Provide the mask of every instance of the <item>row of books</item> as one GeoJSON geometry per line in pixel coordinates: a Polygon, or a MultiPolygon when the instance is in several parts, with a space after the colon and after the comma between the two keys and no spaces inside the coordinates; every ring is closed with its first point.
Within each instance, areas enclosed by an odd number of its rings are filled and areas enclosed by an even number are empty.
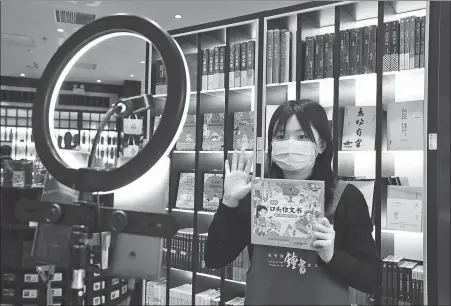
{"type": "Polygon", "coordinates": [[[425,63],[425,17],[409,16],[411,17],[402,18],[398,21],[389,22],[384,24],[385,28],[383,66],[383,72],[391,71],[406,70],[418,68],[423,68],[425,63]]]}
{"type": "MultiPolygon", "coordinates": [[[[166,288],[167,284],[166,280],[161,280],[159,281],[147,281],[146,286],[146,301],[145,305],[166,305],[166,288]]],[[[192,284],[184,284],[179,286],[169,289],[170,292],[169,297],[169,305],[192,305],[192,284]]],[[[220,293],[219,289],[209,289],[196,294],[195,299],[195,305],[219,305],[220,299],[220,293]]],[[[236,297],[224,303],[227,305],[244,305],[244,297],[236,297]]]]}
{"type": "Polygon", "coordinates": [[[333,77],[333,48],[334,36],[333,32],[328,34],[306,37],[304,42],[303,55],[304,62],[303,63],[303,80],[310,80],[328,78],[333,77]]]}
{"type": "MultiPolygon", "coordinates": [[[[202,150],[222,150],[224,147],[224,113],[211,113],[209,114],[203,114],[203,131],[202,150]]],[[[234,117],[233,130],[233,149],[241,149],[243,145],[248,150],[252,150],[254,145],[254,112],[237,112],[232,116],[234,117]]],[[[176,146],[176,150],[195,150],[196,138],[196,115],[188,115],[185,122],[182,132],[177,141],[176,146]]],[[[154,129],[156,130],[161,120],[161,116],[157,116],[155,119],[154,129]]]]}
{"type": "Polygon", "coordinates": [[[295,62],[294,60],[296,44],[296,33],[285,29],[276,29],[267,31],[266,60],[266,83],[268,84],[295,81],[295,74],[296,70],[294,66],[295,62]]]}
{"type": "MultiPolygon", "coordinates": [[[[197,272],[220,277],[220,270],[208,268],[205,264],[204,257],[204,251],[207,239],[208,233],[198,233],[198,254],[197,258],[192,257],[193,244],[194,240],[193,228],[180,229],[172,240],[171,248],[170,265],[173,268],[190,271],[192,271],[194,261],[196,261],[197,267],[197,272]]],[[[163,246],[163,266],[168,267],[167,255],[168,249],[168,244],[166,239],[164,239],[163,246]]]]}
{"type": "Polygon", "coordinates": [[[381,303],[383,305],[423,305],[423,291],[424,269],[422,264],[416,261],[408,260],[401,256],[390,255],[383,259],[381,303]]]}
{"type": "MultiPolygon", "coordinates": [[[[255,39],[243,42],[231,44],[229,48],[229,88],[255,85],[255,39]]],[[[225,71],[225,58],[226,46],[219,46],[217,47],[203,50],[202,59],[202,91],[206,90],[221,89],[225,87],[224,83],[225,79],[224,75],[225,71]]]]}

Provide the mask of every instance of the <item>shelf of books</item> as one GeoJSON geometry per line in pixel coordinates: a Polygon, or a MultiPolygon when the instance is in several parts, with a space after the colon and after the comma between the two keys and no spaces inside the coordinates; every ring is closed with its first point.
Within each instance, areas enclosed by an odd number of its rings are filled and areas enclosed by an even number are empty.
{"type": "MultiPolygon", "coordinates": [[[[424,259],[425,195],[426,120],[425,85],[427,66],[428,9],[425,1],[393,1],[389,2],[338,2],[303,10],[301,4],[291,11],[272,15],[263,12],[261,18],[177,35],[176,39],[186,56],[191,82],[191,98],[189,112],[183,131],[171,155],[172,161],[168,211],[180,222],[181,230],[171,241],[164,241],[164,279],[143,282],[143,301],[146,305],[207,304],[243,305],[249,259],[245,249],[232,264],[220,270],[208,269],[202,259],[208,228],[221,199],[225,158],[231,158],[233,150],[245,146],[247,156],[254,154],[255,176],[267,175],[266,158],[268,149],[266,139],[270,119],[278,106],[286,100],[311,99],[325,108],[333,133],[334,151],[333,168],[336,176],[358,187],[365,197],[374,226],[373,232],[383,265],[381,292],[372,297],[350,288],[351,303],[355,305],[380,304],[386,305],[409,304],[423,304],[426,294],[424,259]]],[[[166,102],[166,77],[163,63],[157,52],[152,50],[152,88],[160,115],[166,102]]],[[[158,128],[159,116],[154,119],[154,128],[158,128]]]]}

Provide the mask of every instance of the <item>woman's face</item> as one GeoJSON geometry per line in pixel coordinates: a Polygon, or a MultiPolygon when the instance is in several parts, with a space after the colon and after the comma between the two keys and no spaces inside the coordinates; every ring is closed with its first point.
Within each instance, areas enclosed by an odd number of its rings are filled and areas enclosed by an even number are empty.
{"type": "Polygon", "coordinates": [[[275,132],[273,136],[273,142],[275,142],[287,140],[308,141],[312,142],[316,142],[318,146],[318,153],[320,154],[324,151],[325,147],[322,141],[318,144],[321,138],[317,130],[311,125],[311,127],[315,140],[309,138],[307,134],[303,131],[301,126],[296,116],[292,115],[287,121],[285,127],[285,133],[275,132]]]}

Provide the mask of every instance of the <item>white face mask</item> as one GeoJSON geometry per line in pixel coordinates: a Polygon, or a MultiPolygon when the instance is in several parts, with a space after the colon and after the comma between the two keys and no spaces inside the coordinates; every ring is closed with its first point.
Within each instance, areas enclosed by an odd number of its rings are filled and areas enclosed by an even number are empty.
{"type": "Polygon", "coordinates": [[[284,140],[282,141],[274,141],[272,144],[272,159],[282,170],[291,171],[298,171],[304,173],[309,172],[313,169],[315,162],[316,158],[318,154],[317,144],[310,141],[284,140]]]}

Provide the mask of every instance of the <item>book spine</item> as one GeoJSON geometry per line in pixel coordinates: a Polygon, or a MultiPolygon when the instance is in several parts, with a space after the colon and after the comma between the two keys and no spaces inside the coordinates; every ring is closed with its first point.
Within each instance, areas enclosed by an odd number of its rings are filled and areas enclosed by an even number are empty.
{"type": "Polygon", "coordinates": [[[410,69],[414,69],[415,67],[415,36],[416,22],[416,18],[417,17],[413,16],[411,18],[410,16],[409,36],[410,36],[409,45],[410,43],[409,50],[409,67],[410,69]]]}
{"type": "Polygon", "coordinates": [[[397,294],[397,299],[398,305],[403,306],[405,297],[404,295],[405,293],[405,286],[404,288],[405,282],[405,274],[404,270],[406,270],[402,267],[398,267],[398,275],[397,294]]]}
{"type": "Polygon", "coordinates": [[[385,260],[383,260],[382,265],[382,274],[381,293],[381,305],[387,305],[386,299],[387,295],[387,261],[385,260]]]}
{"type": "Polygon", "coordinates": [[[399,42],[399,70],[405,70],[405,64],[404,60],[405,52],[405,18],[401,18],[400,23],[399,42]]]}
{"type": "Polygon", "coordinates": [[[255,84],[255,41],[252,40],[247,42],[247,72],[246,85],[250,86],[255,84]]]}
{"type": "Polygon", "coordinates": [[[370,29],[368,26],[364,27],[363,28],[363,37],[362,56],[362,73],[365,74],[369,73],[369,63],[370,43],[370,29]]]}
{"type": "Polygon", "coordinates": [[[208,84],[207,89],[210,90],[214,88],[213,86],[214,64],[214,49],[208,49],[208,55],[209,53],[208,59],[209,57],[208,74],[208,84]]]}
{"type": "MultiPolygon", "coordinates": [[[[305,43],[301,40],[299,46],[300,50],[297,50],[297,32],[295,31],[293,32],[289,32],[290,40],[289,38],[290,44],[290,57],[289,55],[290,61],[290,81],[295,82],[296,80],[296,69],[297,71],[296,64],[296,56],[297,52],[304,54],[305,47],[305,43]]],[[[303,75],[304,75],[305,68],[305,64],[303,68],[304,70],[304,71],[301,71],[301,79],[303,75]]]]}
{"type": "Polygon", "coordinates": [[[356,30],[355,28],[350,30],[350,39],[349,58],[349,75],[355,75],[356,73],[356,57],[357,37],[357,28],[356,30]]]}
{"type": "Polygon", "coordinates": [[[328,77],[328,65],[329,47],[329,34],[325,34],[323,37],[324,41],[324,45],[323,62],[323,77],[326,78],[328,77]]]}
{"type": "Polygon", "coordinates": [[[405,305],[408,306],[412,305],[412,266],[410,266],[405,268],[406,273],[405,284],[405,297],[404,302],[405,300],[405,305]]]}
{"type": "Polygon", "coordinates": [[[391,48],[392,46],[391,52],[391,56],[390,60],[391,64],[391,71],[398,71],[399,69],[399,21],[395,21],[391,23],[392,39],[391,48]]]}
{"type": "Polygon", "coordinates": [[[234,64],[234,86],[236,87],[240,87],[241,85],[241,73],[240,69],[241,57],[240,58],[241,52],[241,45],[240,43],[236,43],[235,45],[234,64]]]}
{"type": "Polygon", "coordinates": [[[218,84],[218,88],[223,88],[225,87],[224,80],[224,72],[225,54],[225,46],[220,46],[219,49],[219,67],[218,84]]]}
{"type": "Polygon", "coordinates": [[[209,53],[207,49],[204,49],[203,52],[202,71],[202,90],[207,90],[208,88],[208,72],[209,56],[208,58],[209,53]]]}
{"type": "Polygon", "coordinates": [[[268,84],[272,84],[273,82],[272,78],[273,72],[273,66],[272,68],[273,62],[273,44],[274,40],[273,39],[274,37],[272,29],[267,32],[267,52],[266,56],[267,60],[266,82],[268,84]]]}
{"type": "Polygon", "coordinates": [[[288,60],[286,57],[286,51],[287,47],[286,34],[287,30],[281,30],[280,35],[280,83],[284,83],[287,82],[286,75],[286,61],[288,60]]]}
{"type": "Polygon", "coordinates": [[[415,28],[415,55],[414,64],[415,68],[420,68],[420,56],[421,36],[421,17],[416,17],[415,28]]]}
{"type": "Polygon", "coordinates": [[[219,47],[215,47],[214,50],[214,66],[213,89],[218,89],[219,87],[219,56],[220,50],[219,52],[219,47]]]}
{"type": "Polygon", "coordinates": [[[418,305],[418,299],[416,287],[417,280],[416,277],[417,279],[416,273],[417,275],[417,269],[414,269],[412,272],[411,288],[412,292],[412,301],[413,305],[418,305]]]}
{"type": "Polygon", "coordinates": [[[274,33],[273,38],[273,63],[272,67],[273,71],[273,75],[272,79],[273,83],[278,83],[281,81],[279,80],[280,72],[280,30],[276,29],[273,33],[274,33]]]}
{"type": "Polygon", "coordinates": [[[291,73],[291,61],[292,63],[291,54],[291,32],[286,30],[285,35],[285,77],[284,75],[285,82],[287,82],[291,81],[290,77],[291,73]]]}
{"type": "Polygon", "coordinates": [[[369,61],[369,67],[370,73],[374,73],[376,70],[376,40],[377,30],[377,26],[373,25],[374,26],[370,26],[370,42],[369,61]]]}
{"type": "Polygon", "coordinates": [[[318,77],[319,79],[323,79],[324,77],[324,35],[320,35],[319,38],[319,43],[318,62],[319,60],[318,67],[318,77]]]}
{"type": "Polygon", "coordinates": [[[344,76],[346,75],[345,58],[345,31],[340,31],[340,76],[344,76]]]}
{"type": "Polygon", "coordinates": [[[421,25],[420,44],[420,49],[419,66],[420,68],[424,68],[425,66],[425,17],[421,17],[421,25]]]}
{"type": "Polygon", "coordinates": [[[320,44],[319,39],[319,35],[318,35],[314,37],[315,46],[314,44],[314,62],[313,75],[313,79],[318,79],[319,77],[318,73],[319,67],[319,48],[320,44]]]}
{"type": "Polygon", "coordinates": [[[387,270],[387,297],[386,302],[387,300],[387,305],[394,305],[392,300],[393,294],[393,267],[394,263],[390,260],[388,261],[387,270]]]}
{"type": "Polygon", "coordinates": [[[350,30],[348,29],[349,30],[345,30],[344,45],[345,58],[344,56],[345,64],[344,62],[345,69],[345,75],[349,75],[350,59],[350,30]]]}
{"type": "Polygon", "coordinates": [[[231,44],[229,50],[229,88],[234,88],[235,86],[234,78],[234,74],[235,62],[234,64],[235,56],[235,44],[231,44]]]}
{"type": "Polygon", "coordinates": [[[356,31],[356,51],[355,59],[356,57],[355,72],[357,74],[362,74],[362,41],[363,29],[361,28],[357,28],[356,31]]]}
{"type": "Polygon", "coordinates": [[[304,49],[304,55],[303,59],[304,63],[303,68],[304,66],[303,80],[309,80],[309,42],[309,37],[306,37],[306,39],[304,43],[305,48],[304,49]]]}
{"type": "Polygon", "coordinates": [[[314,80],[315,78],[315,39],[313,36],[309,38],[309,78],[310,80],[314,80]]]}
{"type": "Polygon", "coordinates": [[[400,290],[399,277],[400,273],[399,262],[394,262],[393,275],[393,303],[396,303],[398,300],[400,290]]]}
{"type": "Polygon", "coordinates": [[[409,64],[410,62],[409,55],[410,57],[410,28],[411,20],[408,16],[406,19],[405,17],[405,21],[404,40],[404,46],[405,50],[404,57],[404,66],[405,70],[409,70],[410,68],[409,64]]]}
{"type": "Polygon", "coordinates": [[[248,48],[247,42],[242,42],[241,45],[241,64],[240,69],[241,73],[240,74],[241,81],[241,86],[246,86],[247,84],[247,54],[247,46],[248,48]]]}
{"type": "Polygon", "coordinates": [[[385,28],[384,39],[384,45],[383,64],[383,72],[391,71],[390,70],[391,48],[391,45],[392,39],[391,39],[390,22],[389,24],[388,22],[384,24],[385,28]]]}

